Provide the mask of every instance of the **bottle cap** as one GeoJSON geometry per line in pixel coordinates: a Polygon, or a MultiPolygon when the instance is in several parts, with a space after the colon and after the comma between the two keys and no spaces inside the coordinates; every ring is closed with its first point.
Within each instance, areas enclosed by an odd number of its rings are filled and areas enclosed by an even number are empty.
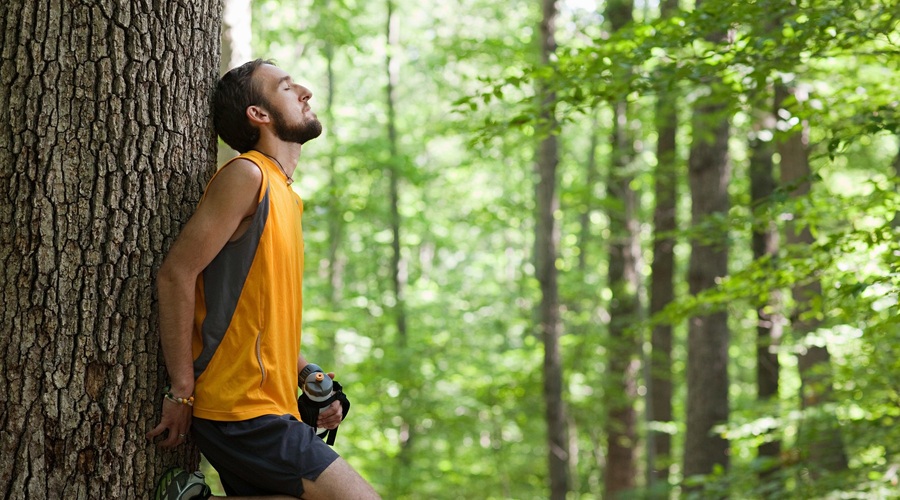
{"type": "Polygon", "coordinates": [[[324,401],[330,397],[333,391],[333,382],[331,378],[326,376],[321,372],[317,372],[308,376],[304,387],[304,391],[311,400],[318,402],[324,401]]]}

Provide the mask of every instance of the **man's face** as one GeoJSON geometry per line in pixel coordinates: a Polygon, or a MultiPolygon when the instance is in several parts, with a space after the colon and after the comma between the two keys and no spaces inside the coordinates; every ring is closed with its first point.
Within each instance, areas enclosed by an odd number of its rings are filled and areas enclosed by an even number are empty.
{"type": "Polygon", "coordinates": [[[274,106],[270,110],[274,131],[278,138],[286,142],[292,142],[302,144],[319,136],[324,128],[313,112],[311,118],[303,121],[291,121],[274,106]]]}
{"type": "Polygon", "coordinates": [[[278,138],[284,141],[302,144],[319,136],[322,131],[322,125],[308,103],[313,94],[304,86],[294,83],[290,76],[279,68],[269,65],[263,65],[256,70],[260,72],[260,81],[263,86],[262,92],[264,99],[262,106],[271,114],[273,129],[278,138]]]}

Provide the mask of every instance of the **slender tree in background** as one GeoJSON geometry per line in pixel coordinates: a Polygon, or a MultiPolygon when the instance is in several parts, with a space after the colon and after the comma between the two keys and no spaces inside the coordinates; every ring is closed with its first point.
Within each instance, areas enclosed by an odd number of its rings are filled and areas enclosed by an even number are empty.
{"type": "MultiPolygon", "coordinates": [[[[900,145],[898,145],[898,150],[894,158],[893,164],[894,170],[894,174],[896,177],[900,177],[900,145]]],[[[900,144],[900,135],[897,136],[898,144],[900,144]]]]}
{"type": "MultiPolygon", "coordinates": [[[[728,112],[721,96],[716,96],[720,82],[713,76],[706,86],[706,94],[698,97],[693,107],[692,126],[692,141],[689,154],[689,181],[691,196],[691,224],[693,228],[688,275],[689,292],[695,295],[716,286],[718,280],[728,274],[728,230],[716,226],[715,219],[727,215],[730,205],[728,190],[731,169],[728,151],[728,141],[730,129],[728,112]]],[[[729,413],[728,345],[730,336],[727,311],[716,311],[705,313],[701,311],[689,319],[687,373],[687,406],[683,472],[685,477],[711,473],[716,465],[728,466],[728,443],[713,427],[727,422],[729,413]]],[[[724,37],[718,36],[712,43],[722,43],[724,37]]]]}
{"type": "Polygon", "coordinates": [[[402,469],[408,469],[413,458],[412,449],[415,428],[411,407],[413,400],[408,382],[412,379],[412,361],[409,357],[409,343],[404,293],[407,278],[406,267],[401,251],[401,224],[399,192],[402,159],[399,151],[397,127],[396,90],[400,80],[400,63],[394,55],[400,48],[399,18],[396,14],[393,0],[386,0],[387,11],[385,29],[387,44],[385,57],[387,129],[388,137],[389,159],[385,171],[388,183],[389,223],[391,234],[391,255],[390,270],[393,295],[393,307],[396,332],[396,348],[402,361],[400,365],[405,368],[397,373],[398,379],[403,389],[399,399],[400,430],[399,435],[400,443],[399,462],[395,468],[395,477],[399,478],[402,469]]]}
{"type": "Polygon", "coordinates": [[[391,161],[386,170],[389,186],[389,225],[392,237],[391,272],[394,297],[395,320],[400,346],[405,348],[407,333],[404,305],[404,291],[405,279],[401,251],[401,219],[399,211],[399,198],[400,158],[398,144],[396,117],[396,89],[399,82],[399,63],[392,53],[399,47],[399,17],[395,15],[393,0],[387,0],[386,36],[388,48],[385,59],[385,68],[387,80],[386,89],[386,101],[388,144],[391,161]]]}
{"type": "MultiPolygon", "coordinates": [[[[894,170],[893,174],[895,177],[895,189],[900,192],[900,182],[896,182],[900,177],[900,135],[897,136],[898,142],[898,151],[894,157],[893,166],[894,170]]],[[[900,227],[900,210],[894,216],[892,223],[895,228],[900,227]]]]}
{"type": "MultiPolygon", "coordinates": [[[[607,455],[604,473],[605,498],[613,498],[620,492],[633,488],[636,484],[637,414],[634,406],[637,395],[637,378],[640,367],[638,352],[639,344],[629,327],[638,321],[640,275],[638,270],[640,257],[638,206],[638,196],[633,187],[634,133],[631,129],[628,103],[624,96],[612,102],[613,118],[611,136],[611,160],[608,172],[607,186],[609,225],[608,285],[611,291],[609,333],[607,349],[607,369],[604,391],[604,406],[607,413],[606,421],[607,455]]],[[[632,21],[633,2],[629,0],[613,0],[606,3],[606,13],[612,32],[616,32],[632,21]]]]}
{"type": "MultiPolygon", "coordinates": [[[[307,322],[311,352],[322,366],[333,366],[340,380],[346,383],[337,331],[348,328],[345,303],[345,277],[347,262],[345,214],[346,175],[340,152],[344,146],[341,142],[339,116],[340,100],[339,89],[343,82],[340,71],[336,68],[348,42],[346,29],[354,20],[353,12],[344,4],[323,0],[314,2],[309,8],[303,8],[294,14],[302,19],[300,30],[307,55],[301,58],[298,73],[305,79],[316,80],[316,74],[322,73],[322,87],[314,91],[314,106],[323,124],[323,142],[317,144],[312,153],[318,156],[307,160],[301,174],[314,180],[320,166],[323,177],[323,189],[319,192],[310,192],[306,202],[309,209],[305,223],[310,230],[307,234],[310,244],[306,247],[312,258],[318,261],[314,283],[321,283],[321,288],[310,287],[305,304],[311,311],[320,309],[313,320],[307,322]],[[321,57],[324,68],[319,69],[313,63],[321,57]]],[[[297,40],[291,36],[288,40],[292,53],[296,48],[297,40]]],[[[383,97],[382,91],[373,88],[373,93],[383,97]]],[[[288,23],[295,26],[301,22],[292,20],[288,23]]]]}
{"type": "MultiPolygon", "coordinates": [[[[713,427],[726,422],[728,417],[728,343],[729,333],[726,312],[720,311],[689,318],[687,379],[688,389],[687,412],[687,430],[684,453],[684,471],[686,476],[711,472],[714,465],[727,465],[728,442],[714,432],[713,427]]],[[[701,103],[694,107],[693,125],[695,133],[691,148],[689,163],[692,198],[692,221],[696,228],[709,221],[711,216],[726,213],[728,208],[727,182],[730,172],[727,150],[728,119],[714,116],[723,112],[717,104],[701,103]],[[710,132],[714,138],[705,137],[710,132]]],[[[689,267],[689,289],[693,295],[715,286],[716,279],[727,275],[727,235],[712,236],[706,233],[702,240],[694,236],[689,267]]]]}
{"type": "MultiPolygon", "coordinates": [[[[816,477],[827,471],[833,472],[845,469],[848,465],[838,422],[827,405],[834,402],[832,382],[830,354],[826,345],[810,342],[798,355],[798,366],[801,382],[801,407],[805,413],[798,436],[798,446],[804,462],[809,464],[811,476],[816,477]]],[[[781,182],[794,198],[799,199],[809,195],[812,184],[812,173],[809,162],[808,125],[804,120],[796,120],[797,124],[793,128],[785,127],[789,132],[777,141],[777,148],[780,158],[781,182]]],[[[816,275],[802,278],[791,289],[794,307],[790,314],[791,332],[801,343],[821,326],[821,321],[813,311],[813,301],[822,296],[822,285],[816,275]]],[[[775,114],[786,124],[794,115],[786,103],[790,97],[794,103],[804,103],[806,91],[798,91],[798,85],[778,82],[775,87],[775,114]]],[[[808,224],[800,221],[788,225],[785,239],[789,247],[811,247],[815,241],[808,224]]]]}
{"type": "MultiPolygon", "coordinates": [[[[579,206],[577,230],[577,278],[582,287],[572,303],[567,304],[563,298],[562,308],[568,307],[580,314],[584,310],[584,306],[593,307],[594,311],[603,310],[596,297],[596,286],[590,282],[592,276],[596,276],[597,270],[593,262],[589,265],[589,257],[597,246],[593,243],[592,232],[597,226],[591,219],[591,215],[600,209],[596,192],[602,184],[598,163],[598,147],[604,131],[599,118],[601,112],[600,108],[593,110],[590,123],[589,134],[583,173],[585,181],[579,206]]],[[[583,491],[583,485],[587,484],[599,490],[601,471],[605,471],[606,451],[602,444],[604,429],[598,424],[597,409],[601,407],[600,397],[590,403],[592,408],[580,413],[577,406],[570,407],[567,413],[569,424],[567,430],[570,444],[571,486],[572,491],[583,491]],[[586,479],[580,472],[578,465],[579,457],[586,448],[590,474],[586,479]],[[582,448],[580,436],[587,436],[590,444],[582,448]]],[[[589,347],[598,347],[601,333],[596,326],[599,322],[595,314],[587,313],[590,318],[581,325],[571,327],[570,334],[577,337],[581,347],[574,347],[578,358],[568,367],[576,372],[580,370],[596,372],[597,380],[603,380],[603,376],[596,369],[597,360],[590,353],[589,347]],[[590,335],[593,330],[598,333],[590,335]]]]}
{"type": "MultiPolygon", "coordinates": [[[[898,146],[898,151],[894,158],[893,164],[894,170],[894,175],[898,177],[900,177],[900,146],[898,146]]],[[[900,136],[898,136],[898,143],[900,143],[900,136]]]]}
{"type": "MultiPolygon", "coordinates": [[[[649,308],[651,316],[659,313],[674,300],[675,239],[674,232],[677,228],[676,202],[678,195],[679,166],[676,147],[678,124],[677,102],[678,95],[673,86],[658,87],[655,111],[656,128],[658,137],[656,150],[657,162],[654,174],[655,188],[655,205],[653,215],[653,255],[651,267],[650,300],[649,308]]],[[[674,423],[673,405],[672,324],[661,322],[653,326],[651,336],[651,353],[649,361],[649,394],[647,406],[648,419],[658,425],[674,423]]],[[[650,428],[648,432],[648,486],[656,483],[667,484],[672,460],[671,434],[650,428]]],[[[678,10],[678,0],[664,0],[660,5],[662,19],[669,19],[678,10]]]]}
{"type": "Polygon", "coordinates": [[[589,251],[589,242],[591,231],[591,222],[590,218],[592,211],[596,209],[594,188],[600,180],[597,162],[597,149],[600,138],[599,134],[600,124],[595,111],[591,121],[591,129],[585,164],[585,177],[586,185],[581,213],[579,215],[578,250],[578,259],[577,268],[582,276],[587,270],[587,259],[589,251]]]}
{"type": "MultiPolygon", "coordinates": [[[[535,201],[536,216],[534,249],[535,273],[540,286],[541,298],[538,313],[538,323],[544,346],[543,375],[543,390],[546,413],[550,486],[550,498],[555,499],[564,499],[569,488],[568,463],[567,421],[562,397],[563,381],[559,341],[562,329],[556,262],[559,248],[560,232],[555,214],[559,207],[556,185],[556,174],[559,161],[559,142],[556,134],[557,122],[555,117],[556,95],[545,88],[540,88],[537,95],[540,105],[541,129],[535,164],[535,201]]],[[[556,50],[555,27],[558,12],[555,0],[541,0],[542,14],[539,33],[540,51],[540,62],[547,66],[556,50]]]]}
{"type": "MultiPolygon", "coordinates": [[[[344,270],[347,258],[341,252],[344,236],[343,208],[341,202],[342,180],[338,170],[338,158],[339,142],[338,125],[335,113],[335,97],[337,86],[337,79],[334,68],[335,58],[335,42],[327,37],[324,41],[323,54],[326,60],[327,93],[324,112],[324,117],[327,124],[326,132],[329,140],[329,151],[327,157],[328,184],[327,193],[327,234],[328,250],[325,262],[327,269],[326,283],[328,304],[331,311],[339,311],[344,287],[344,270]]],[[[333,327],[328,332],[319,332],[329,337],[330,348],[326,349],[339,365],[338,351],[333,327]]]]}
{"type": "MultiPolygon", "coordinates": [[[[750,155],[749,163],[751,207],[757,214],[752,233],[753,258],[758,261],[768,261],[767,266],[777,257],[779,246],[778,230],[774,221],[764,217],[766,206],[771,203],[776,184],[773,157],[775,150],[773,139],[775,120],[771,112],[763,106],[756,111],[756,119],[748,141],[750,155]]],[[[775,288],[756,304],[757,314],[757,336],[756,363],[757,397],[761,404],[768,408],[777,402],[779,395],[779,381],[780,367],[777,351],[783,328],[783,320],[780,313],[781,291],[775,288]]],[[[772,440],[759,445],[758,456],[767,459],[766,474],[776,468],[781,449],[780,440],[772,440]]],[[[765,102],[771,103],[771,92],[765,102]]]]}
{"type": "Polygon", "coordinates": [[[216,159],[208,105],[218,68],[219,2],[201,0],[187,3],[129,1],[102,5],[11,0],[0,3],[0,24],[4,39],[0,56],[0,171],[0,288],[4,296],[0,319],[5,331],[0,337],[0,400],[4,401],[0,429],[0,498],[145,498],[166,465],[196,465],[198,454],[189,446],[170,453],[161,452],[143,437],[157,419],[165,373],[159,354],[153,283],[155,272],[172,239],[193,210],[216,159]]]}

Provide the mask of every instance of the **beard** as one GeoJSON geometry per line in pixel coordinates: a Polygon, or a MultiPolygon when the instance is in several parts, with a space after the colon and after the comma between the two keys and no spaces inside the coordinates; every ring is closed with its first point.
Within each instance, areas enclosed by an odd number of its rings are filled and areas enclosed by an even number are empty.
{"type": "Polygon", "coordinates": [[[283,141],[297,143],[301,145],[317,137],[321,134],[323,129],[322,125],[318,119],[314,117],[306,121],[298,123],[289,123],[281,112],[273,108],[269,110],[272,117],[274,131],[277,137],[283,141]]]}

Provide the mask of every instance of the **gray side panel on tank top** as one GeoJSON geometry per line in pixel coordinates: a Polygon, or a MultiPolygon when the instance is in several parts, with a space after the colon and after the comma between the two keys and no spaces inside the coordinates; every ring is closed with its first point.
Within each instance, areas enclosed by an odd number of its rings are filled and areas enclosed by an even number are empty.
{"type": "Polygon", "coordinates": [[[237,240],[227,243],[203,272],[204,291],[206,306],[206,313],[201,330],[203,345],[200,355],[194,362],[194,376],[196,380],[205,370],[223,338],[230,324],[259,244],[269,213],[269,190],[267,185],[263,198],[259,204],[247,232],[237,240]]]}

